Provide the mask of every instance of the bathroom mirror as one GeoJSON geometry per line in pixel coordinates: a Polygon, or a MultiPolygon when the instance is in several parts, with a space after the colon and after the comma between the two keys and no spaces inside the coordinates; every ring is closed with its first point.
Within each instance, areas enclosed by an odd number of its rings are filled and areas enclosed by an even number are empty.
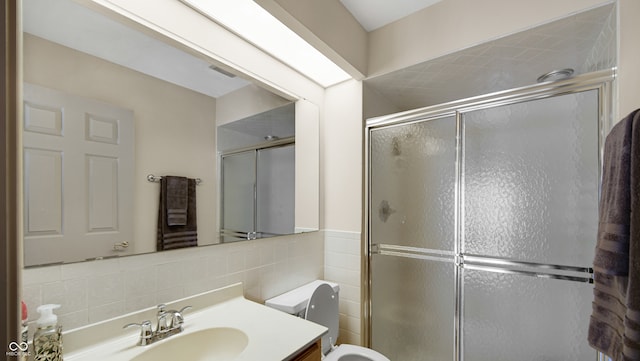
{"type": "Polygon", "coordinates": [[[219,244],[219,187],[217,127],[289,104],[295,111],[295,231],[317,231],[319,223],[319,113],[316,105],[284,94],[276,94],[252,79],[205,56],[121,18],[113,18],[89,9],[72,0],[23,0],[24,145],[22,158],[24,167],[24,263],[27,267],[55,263],[80,261],[152,252],[156,250],[157,227],[160,184],[151,180],[167,175],[201,179],[196,187],[198,246],[219,244]],[[73,134],[77,136],[76,140],[62,142],[73,134]],[[77,129],[70,123],[75,119],[77,129]]]}

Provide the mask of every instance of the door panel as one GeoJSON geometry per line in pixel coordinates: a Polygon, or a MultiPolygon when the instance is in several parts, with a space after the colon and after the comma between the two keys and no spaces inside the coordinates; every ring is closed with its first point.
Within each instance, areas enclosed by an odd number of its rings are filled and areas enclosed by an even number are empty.
{"type": "Polygon", "coordinates": [[[238,240],[231,236],[224,236],[228,232],[238,232],[247,235],[255,231],[255,199],[256,167],[255,150],[244,152],[222,157],[222,209],[221,229],[223,232],[223,242],[238,240]]]}
{"type": "Polygon", "coordinates": [[[598,184],[598,92],[594,90],[588,92],[572,94],[470,112],[463,114],[464,128],[464,253],[507,258],[534,262],[582,266],[589,265],[593,259],[597,222],[598,184]]]}
{"type": "Polygon", "coordinates": [[[440,250],[454,252],[454,208],[456,141],[456,122],[454,116],[442,118],[372,131],[370,140],[371,198],[371,241],[375,244],[384,244],[440,250]]]}
{"type": "Polygon", "coordinates": [[[572,361],[595,360],[595,353],[586,341],[593,289],[590,284],[474,270],[464,269],[464,361],[514,361],[561,360],[572,361]]]}
{"type": "Polygon", "coordinates": [[[282,235],[294,233],[295,213],[295,144],[281,147],[262,149],[257,151],[257,197],[256,201],[257,217],[257,230],[263,238],[275,235],[282,235]]]}
{"type": "Polygon", "coordinates": [[[372,324],[372,347],[392,360],[405,361],[440,361],[453,359],[454,343],[453,317],[455,304],[454,267],[453,263],[384,255],[374,255],[372,261],[372,292],[371,299],[373,312],[371,320],[372,324]]]}
{"type": "Polygon", "coordinates": [[[24,83],[24,129],[23,133],[24,153],[24,172],[25,266],[55,262],[130,254],[134,247],[114,251],[114,243],[133,242],[134,124],[133,112],[99,101],[31,84],[24,83]]]}

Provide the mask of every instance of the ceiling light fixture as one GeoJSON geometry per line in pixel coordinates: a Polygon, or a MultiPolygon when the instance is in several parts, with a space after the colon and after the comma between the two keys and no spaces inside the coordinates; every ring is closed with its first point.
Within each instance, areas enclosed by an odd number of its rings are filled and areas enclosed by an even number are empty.
{"type": "Polygon", "coordinates": [[[554,70],[549,72],[545,74],[544,74],[537,78],[537,82],[540,83],[548,81],[553,81],[560,80],[568,78],[572,76],[574,72],[574,69],[570,68],[564,68],[566,69],[554,70]]]}
{"type": "Polygon", "coordinates": [[[264,9],[252,0],[181,0],[181,1],[206,15],[210,18],[304,75],[324,87],[328,87],[351,78],[351,76],[264,9]]]}

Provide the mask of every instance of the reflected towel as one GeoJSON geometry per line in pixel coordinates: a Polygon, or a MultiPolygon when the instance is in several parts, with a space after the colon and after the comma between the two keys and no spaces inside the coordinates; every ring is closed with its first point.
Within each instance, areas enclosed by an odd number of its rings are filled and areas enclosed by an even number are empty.
{"type": "Polygon", "coordinates": [[[161,180],[159,209],[158,214],[157,247],[157,251],[197,246],[196,188],[196,180],[184,178],[186,182],[186,213],[185,215],[186,221],[184,225],[175,225],[175,219],[173,220],[174,225],[170,224],[169,218],[168,205],[169,197],[168,192],[170,185],[170,179],[179,177],[163,177],[161,180]]]}
{"type": "Polygon", "coordinates": [[[593,308],[590,320],[588,339],[591,346],[610,357],[615,361],[640,360],[640,123],[640,109],[633,112],[614,127],[606,138],[603,165],[603,173],[596,252],[594,260],[594,278],[595,282],[593,308]]]}
{"type": "Polygon", "coordinates": [[[187,225],[188,191],[188,179],[184,177],[166,176],[162,178],[166,181],[166,204],[165,202],[167,215],[166,214],[167,224],[170,226],[187,225]]]}

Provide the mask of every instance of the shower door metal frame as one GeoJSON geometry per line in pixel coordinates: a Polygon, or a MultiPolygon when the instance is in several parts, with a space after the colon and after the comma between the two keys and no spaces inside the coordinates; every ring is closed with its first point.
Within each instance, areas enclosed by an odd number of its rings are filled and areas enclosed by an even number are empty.
{"type": "MultiPolygon", "coordinates": [[[[228,237],[233,238],[237,241],[248,240],[254,240],[260,238],[264,238],[257,231],[258,216],[257,201],[257,194],[258,156],[258,152],[262,150],[295,145],[295,137],[288,137],[257,144],[250,146],[219,152],[218,157],[218,164],[220,164],[218,171],[218,179],[220,179],[220,184],[218,189],[220,202],[219,203],[219,236],[222,243],[224,243],[224,237],[228,237]],[[253,209],[254,213],[253,220],[253,230],[245,233],[240,230],[224,229],[224,213],[223,209],[224,201],[224,158],[230,156],[236,155],[249,152],[254,152],[254,174],[253,209]]],[[[279,234],[268,234],[269,237],[274,236],[279,236],[279,234]]]]}
{"type": "MultiPolygon", "coordinates": [[[[604,140],[612,126],[613,112],[613,83],[616,77],[616,68],[584,74],[560,81],[543,83],[479,96],[452,102],[421,108],[384,116],[367,119],[364,133],[365,149],[365,173],[363,218],[364,232],[362,239],[362,335],[365,346],[370,347],[372,342],[371,321],[371,258],[373,254],[383,254],[437,261],[454,261],[455,310],[454,319],[454,361],[464,361],[463,344],[463,321],[462,317],[464,294],[462,284],[462,268],[558,279],[581,282],[593,283],[593,270],[588,267],[579,267],[542,264],[492,257],[484,257],[464,254],[462,237],[463,233],[464,179],[464,130],[463,115],[468,112],[593,90],[598,90],[598,178],[601,179],[601,170],[604,140]],[[456,127],[456,152],[454,198],[455,203],[454,224],[454,252],[427,250],[405,247],[378,245],[371,245],[371,219],[373,218],[370,193],[371,179],[370,135],[373,130],[441,118],[455,115],[456,127]]],[[[603,356],[594,350],[595,358],[602,361],[603,356]]]]}

